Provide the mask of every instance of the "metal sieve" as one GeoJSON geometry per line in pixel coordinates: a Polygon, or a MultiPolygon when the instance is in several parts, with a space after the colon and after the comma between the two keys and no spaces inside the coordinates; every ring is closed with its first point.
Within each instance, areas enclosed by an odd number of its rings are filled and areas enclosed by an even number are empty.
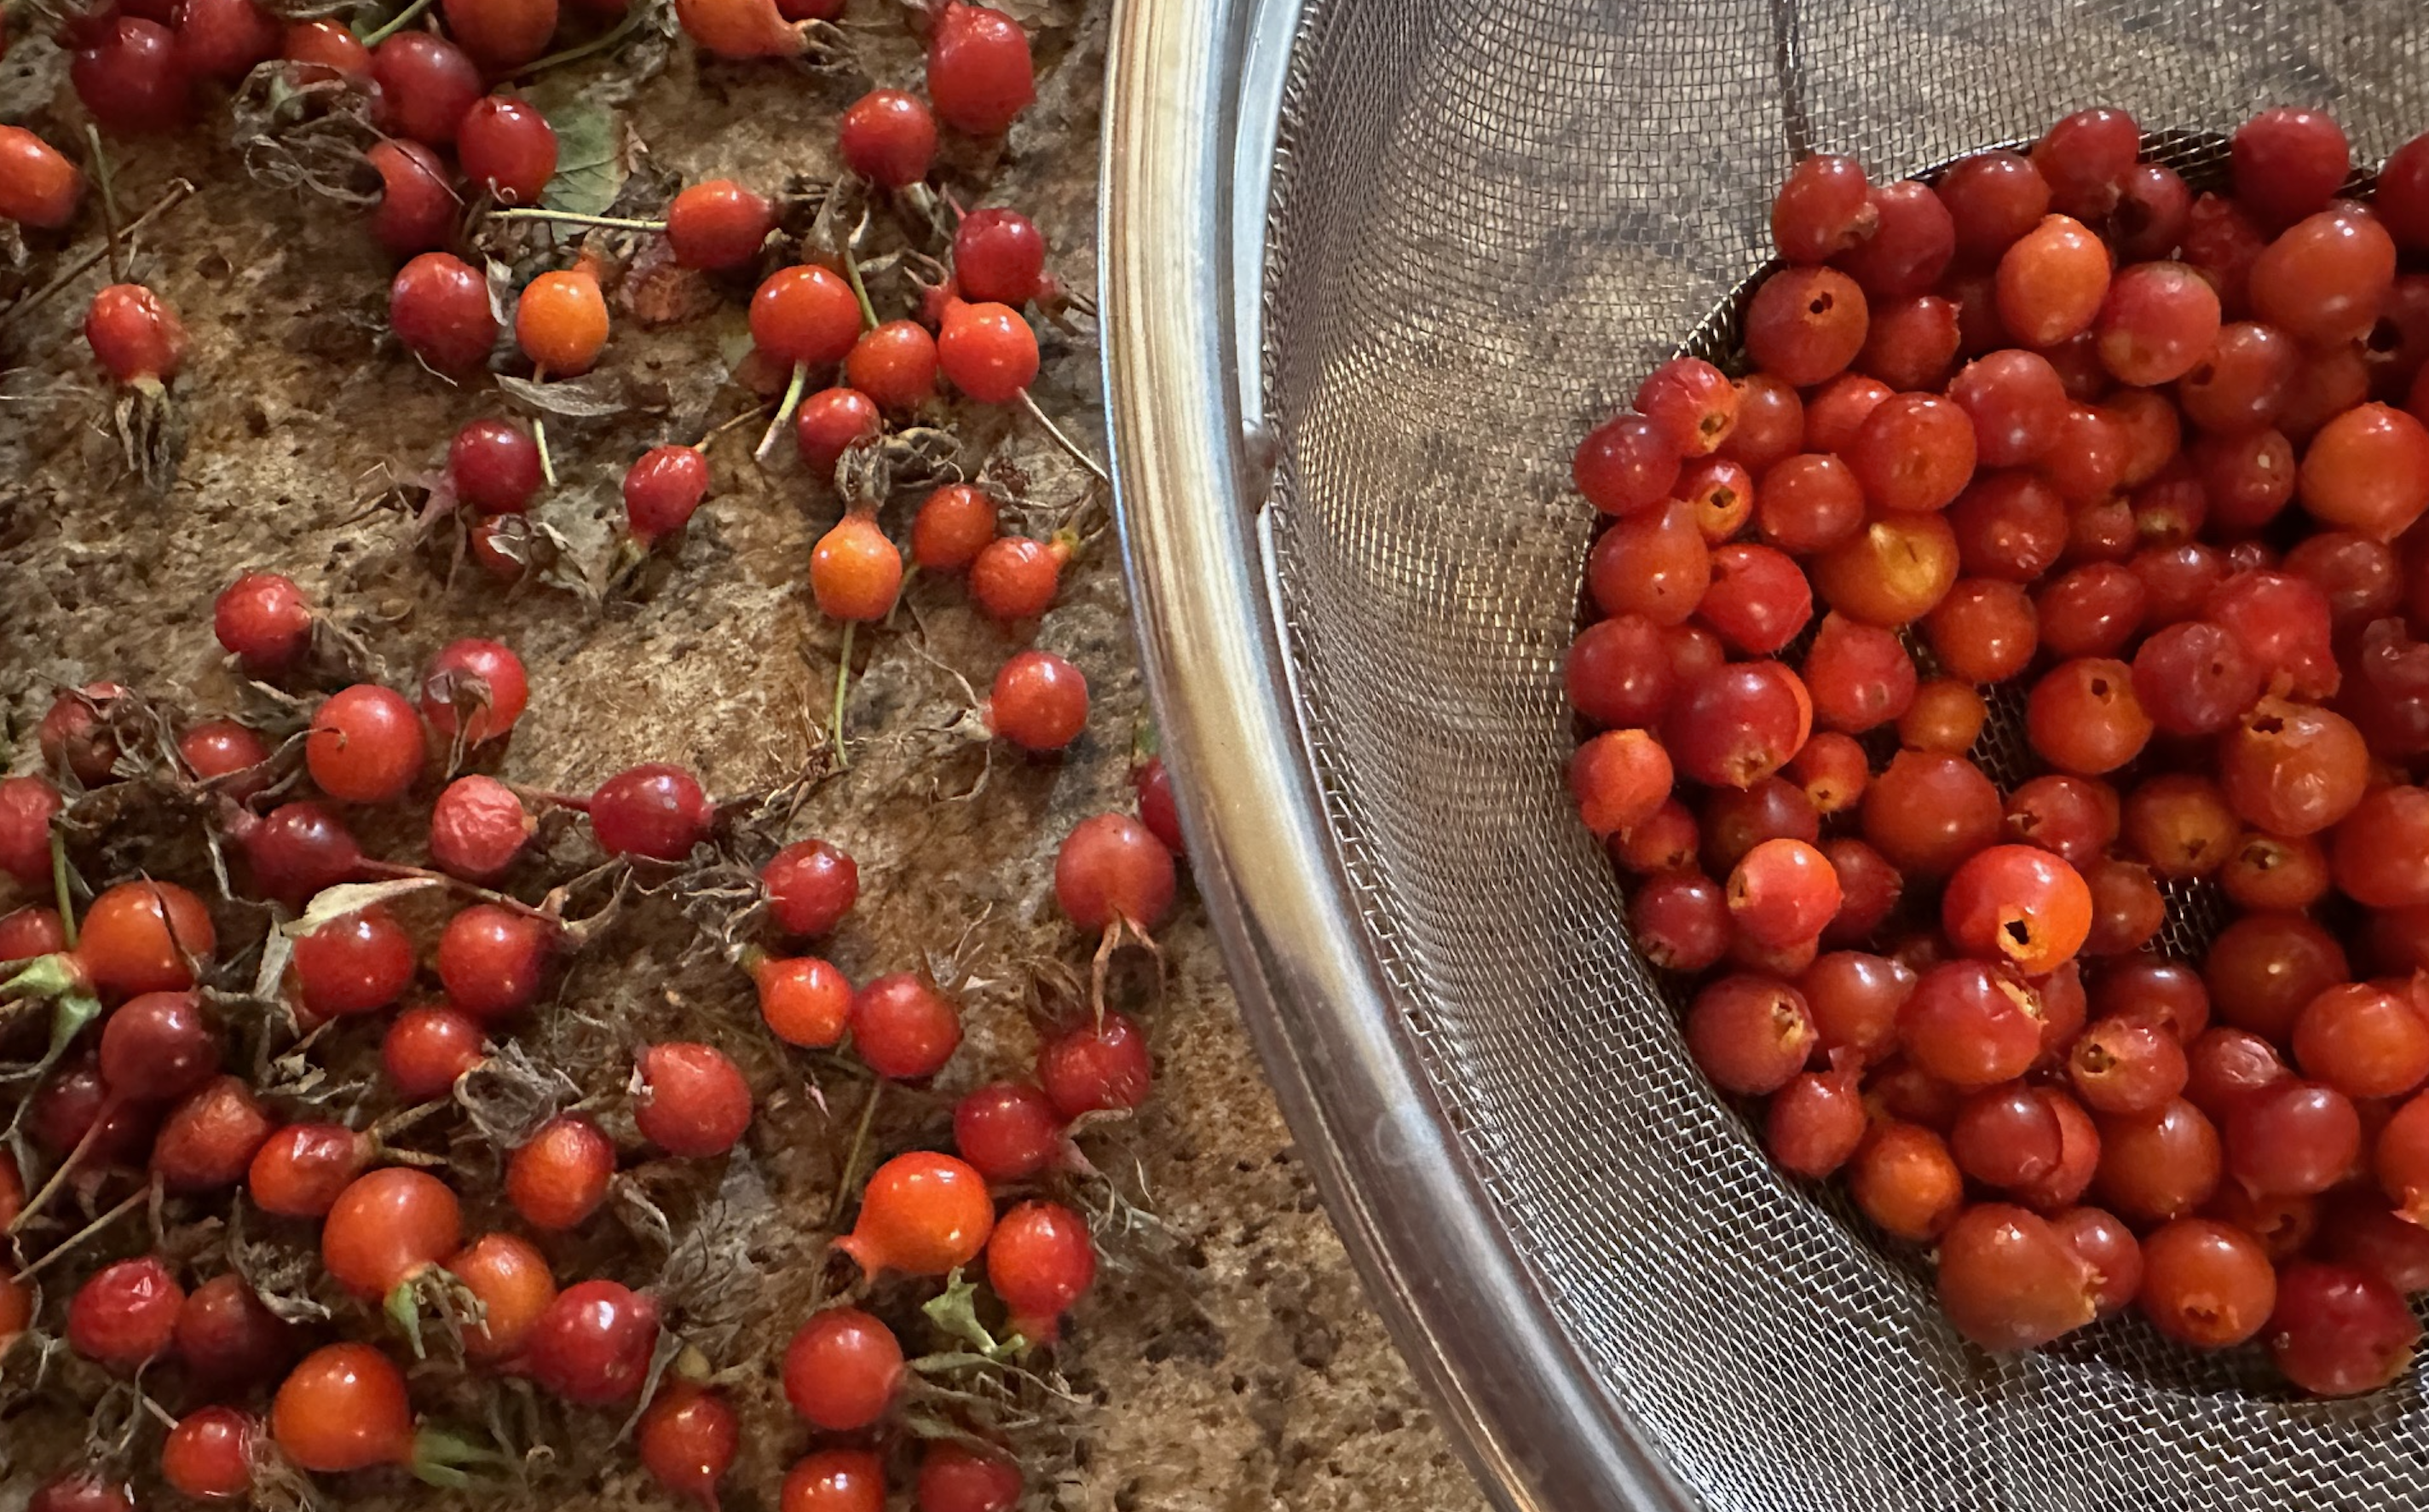
{"type": "Polygon", "coordinates": [[[1997,1360],[1964,1346],[1938,1314],[1924,1270],[1874,1245],[1841,1208],[1776,1174],[1745,1123],[1688,1064],[1670,1006],[1625,938],[1620,889],[1572,813],[1561,774],[1574,738],[1556,673],[1572,628],[1591,521],[1566,482],[1569,447],[1763,262],[1769,188],[1804,149],[1848,151],[1886,177],[2022,136],[2087,103],[2123,105],[2153,129],[2221,133],[2265,103],[2329,105],[2369,165],[2429,122],[2429,10],[2386,0],[1121,0],[1111,46],[1101,251],[1108,395],[1135,610],[1198,880],[1281,1102],[1380,1310],[1503,1506],[1982,1512],[1991,1509],[2393,1508],[2429,1505],[2429,1417],[2418,1378],[2354,1404],[2294,1401],[2251,1353],[2200,1357],[2119,1321],[2032,1356],[1997,1360]]]}

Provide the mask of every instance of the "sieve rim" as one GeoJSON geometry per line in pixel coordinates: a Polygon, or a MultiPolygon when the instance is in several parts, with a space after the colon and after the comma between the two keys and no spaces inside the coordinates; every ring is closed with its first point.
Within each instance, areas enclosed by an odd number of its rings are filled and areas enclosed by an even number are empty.
{"type": "Polygon", "coordinates": [[[1099,231],[1102,366],[1116,517],[1145,674],[1199,888],[1246,1022],[1290,1128],[1372,1302],[1488,1497],[1502,1509],[1595,1508],[1685,1512],[1699,1506],[1642,1425],[1611,1397],[1534,1283],[1433,1096],[1404,1015],[1357,911],[1301,730],[1271,576],[1269,474],[1254,442],[1251,345],[1275,134],[1298,0],[1115,0],[1108,43],[1099,231]]]}

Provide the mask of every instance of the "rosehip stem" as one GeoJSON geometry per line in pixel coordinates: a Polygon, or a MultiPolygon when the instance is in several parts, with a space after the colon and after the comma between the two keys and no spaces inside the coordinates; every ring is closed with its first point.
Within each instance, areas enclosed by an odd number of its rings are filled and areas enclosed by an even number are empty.
{"type": "Polygon", "coordinates": [[[516,71],[516,76],[525,76],[613,49],[634,33],[650,18],[650,7],[636,7],[629,9],[623,19],[612,29],[597,38],[542,57],[516,71]]]}
{"type": "Polygon", "coordinates": [[[884,1077],[873,1077],[840,1171],[837,1187],[829,1209],[826,1226],[831,1229],[838,1226],[851,1196],[885,1084],[884,1077]]]}
{"type": "Polygon", "coordinates": [[[148,1186],[138,1189],[113,1207],[96,1218],[80,1230],[17,1272],[15,1279],[23,1281],[31,1277],[142,1204],[150,1194],[148,1186]]]}
{"type": "Polygon", "coordinates": [[[375,48],[390,36],[409,25],[430,8],[433,0],[414,0],[387,23],[361,37],[361,42],[366,49],[375,48]]]}
{"type": "Polygon", "coordinates": [[[552,806],[585,813],[588,811],[590,801],[588,795],[566,792],[521,784],[509,782],[503,784],[520,798],[527,802],[552,806]]]}
{"type": "Polygon", "coordinates": [[[603,216],[542,208],[507,208],[491,211],[492,217],[498,219],[526,220],[576,224],[595,227],[650,232],[664,232],[668,226],[666,222],[603,216]]]}
{"type": "Polygon", "coordinates": [[[1018,391],[1018,403],[1048,433],[1060,448],[1099,481],[1110,485],[1110,476],[1107,471],[1055,424],[1036,404],[1026,388],[1018,391]]]}
{"type": "Polygon", "coordinates": [[[764,462],[785,424],[792,416],[799,405],[807,381],[808,366],[798,362],[794,367],[785,394],[767,430],[753,454],[755,459],[764,462]]]}
{"type": "Polygon", "coordinates": [[[694,446],[694,450],[704,451],[709,442],[718,437],[759,418],[766,413],[765,407],[753,407],[723,422],[705,433],[694,446]]]}
{"type": "Polygon", "coordinates": [[[67,949],[73,951],[78,942],[78,926],[74,910],[70,872],[63,835],[54,829],[50,837],[52,878],[62,939],[67,949]]]}
{"type": "MultiPolygon", "coordinates": [[[[109,255],[109,247],[106,244],[78,256],[38,290],[17,300],[0,314],[0,330],[4,330],[21,315],[55,296],[109,255]]],[[[158,201],[124,228],[124,235],[130,239],[146,225],[194,192],[194,187],[190,181],[179,179],[173,182],[158,201]]]]}
{"type": "Polygon", "coordinates": [[[865,329],[874,329],[880,324],[865,286],[856,256],[856,243],[867,224],[867,217],[865,212],[860,225],[842,242],[841,255],[845,274],[859,307],[865,329]]]}
{"type": "Polygon", "coordinates": [[[96,127],[89,124],[86,128],[92,175],[99,191],[105,229],[105,247],[113,284],[126,282],[112,174],[96,127]]]}
{"type": "Polygon", "coordinates": [[[512,913],[554,925],[563,925],[560,917],[506,894],[444,872],[378,858],[365,856],[359,861],[356,868],[358,874],[386,879],[428,879],[449,889],[512,913]]]}
{"type": "Polygon", "coordinates": [[[844,734],[844,721],[852,646],[857,621],[845,620],[839,651],[831,727],[832,739],[838,767],[849,769],[849,759],[844,734]]]}
{"type": "Polygon", "coordinates": [[[8,1225],[6,1232],[13,1236],[39,1215],[95,1141],[102,1130],[118,1110],[118,1101],[114,1097],[107,1099],[74,1148],[42,1186],[8,1225]]]}

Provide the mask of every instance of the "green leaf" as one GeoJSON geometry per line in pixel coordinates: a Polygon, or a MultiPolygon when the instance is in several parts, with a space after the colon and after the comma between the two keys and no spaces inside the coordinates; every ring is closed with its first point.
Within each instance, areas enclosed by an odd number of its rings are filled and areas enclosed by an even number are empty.
{"type": "Polygon", "coordinates": [[[558,169],[542,194],[544,208],[589,215],[603,214],[615,201],[622,179],[618,161],[618,133],[615,114],[601,107],[575,100],[547,110],[545,116],[557,135],[558,169]]]}
{"type": "Polygon", "coordinates": [[[89,993],[71,992],[58,998],[55,1003],[51,1039],[45,1059],[54,1061],[64,1055],[69,1045],[83,1029],[101,1017],[104,1008],[99,1000],[89,993]]]}
{"type": "Polygon", "coordinates": [[[975,1304],[976,1288],[956,1267],[949,1276],[945,1291],[923,1304],[922,1311],[944,1334],[975,1346],[979,1358],[994,1364],[1016,1357],[1026,1345],[1017,1333],[999,1341],[978,1317],[975,1304]]]}

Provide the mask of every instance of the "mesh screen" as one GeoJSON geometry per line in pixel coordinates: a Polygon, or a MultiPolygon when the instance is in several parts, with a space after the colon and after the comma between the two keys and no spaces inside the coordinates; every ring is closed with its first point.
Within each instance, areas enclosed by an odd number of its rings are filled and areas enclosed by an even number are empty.
{"type": "Polygon", "coordinates": [[[2375,1507],[2429,1505],[2429,1422],[2418,1378],[2355,1404],[2293,1401],[2253,1352],[2197,1357],[2132,1322],[2104,1324],[2039,1355],[1997,1363],[1964,1347],[1938,1315],[1921,1267],[1875,1249],[1843,1212],[1775,1176],[1745,1123],[1693,1071],[1661,991],[1626,943],[1620,889],[1574,817],[1560,778],[1573,738],[1556,671],[1572,628],[1591,521],[1565,483],[1569,447],[1761,262],[1768,191],[1800,145],[1854,153],[1883,177],[2024,135],[2086,103],[2124,105],[2149,127],[2223,131],[2264,102],[2332,105],[2369,163],[2429,123],[2429,17],[2409,1],[1696,0],[1310,0],[1285,107],[1266,262],[1265,411],[1281,442],[1276,562],[1307,735],[1342,856],[1440,1102],[1553,1312],[1682,1477],[1718,1509],[1869,1509],[2375,1507]]]}

